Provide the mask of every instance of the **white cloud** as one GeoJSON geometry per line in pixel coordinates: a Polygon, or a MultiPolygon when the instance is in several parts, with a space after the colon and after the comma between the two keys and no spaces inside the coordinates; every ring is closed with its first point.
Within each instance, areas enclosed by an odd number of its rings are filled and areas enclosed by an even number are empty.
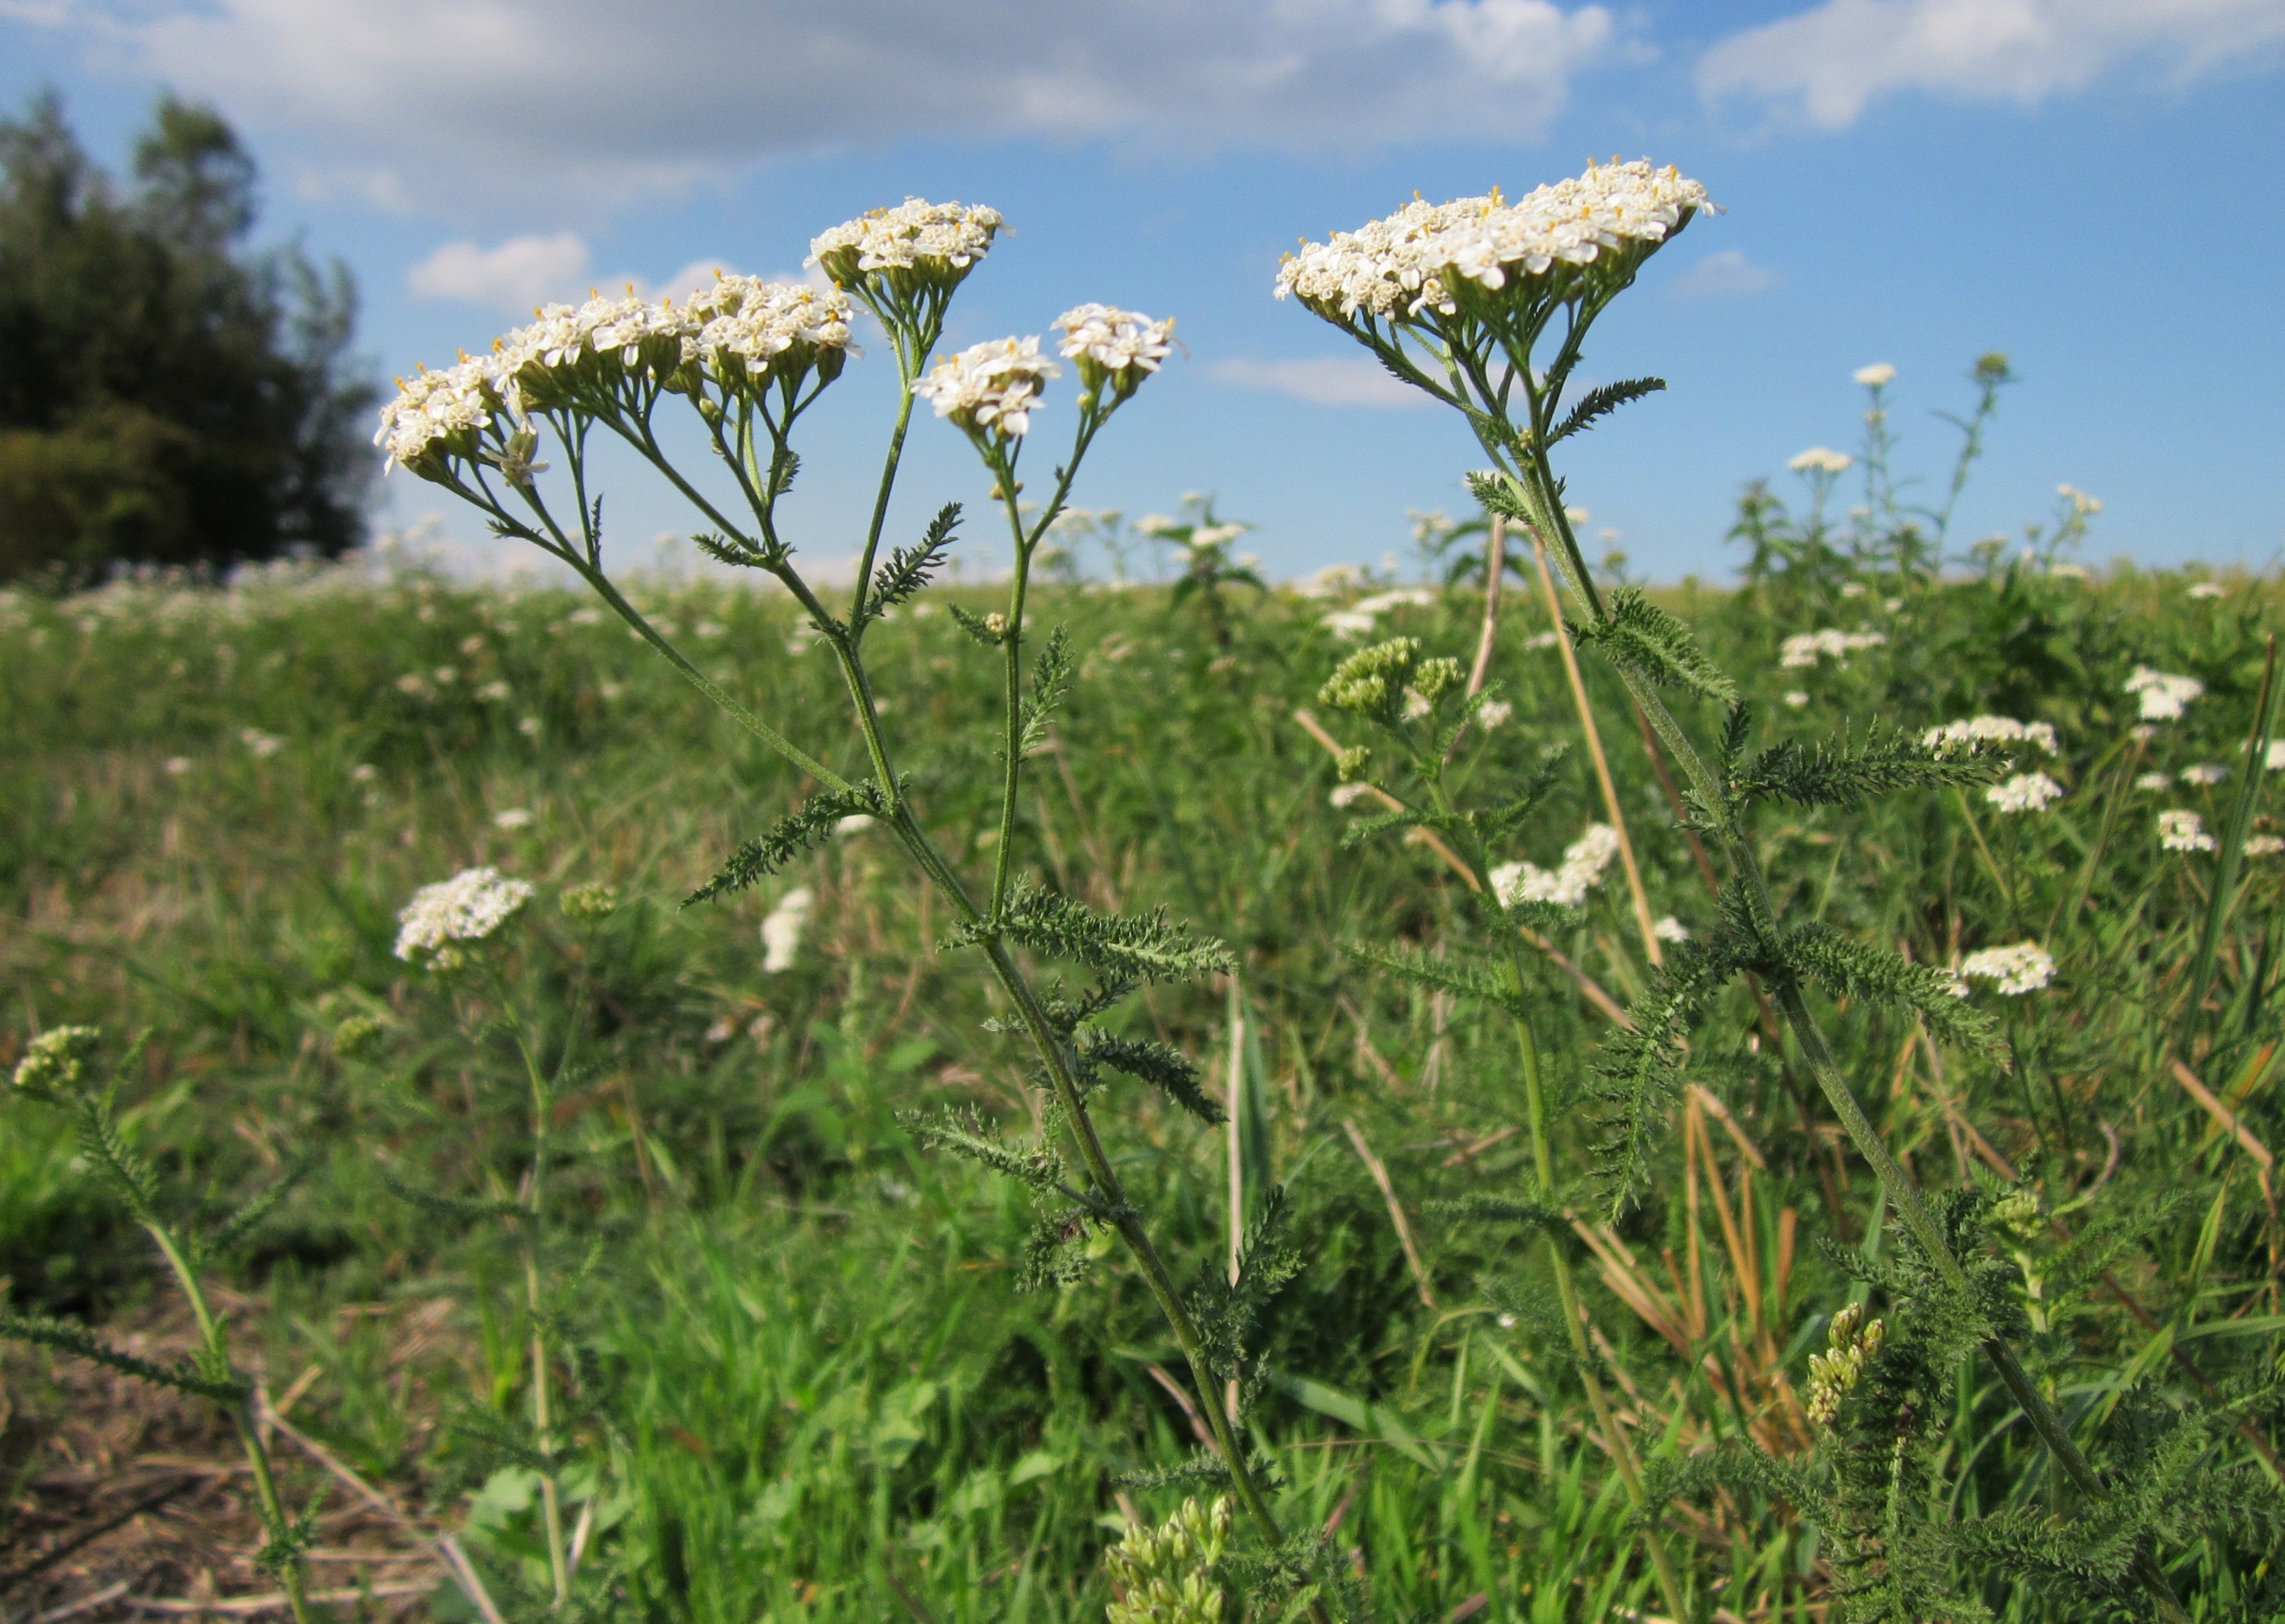
{"type": "Polygon", "coordinates": [[[577,296],[591,261],[588,247],[577,234],[568,231],[552,234],[513,237],[489,249],[466,241],[444,244],[407,273],[410,290],[421,296],[482,304],[521,313],[546,302],[577,296]]]}
{"type": "Polygon", "coordinates": [[[1528,138],[1544,132],[1581,67],[1625,52],[1610,10],[1571,0],[842,0],[827,6],[786,0],[656,0],[636,16],[616,0],[62,0],[63,26],[101,45],[105,58],[220,102],[231,114],[314,135],[310,163],[366,163],[381,150],[429,197],[560,195],[568,184],[598,204],[677,186],[764,158],[915,136],[1109,137],[1194,146],[1255,143],[1315,151],[1468,135],[1528,138]]]}
{"type": "Polygon", "coordinates": [[[1781,279],[1776,271],[1750,262],[1741,249],[1724,249],[1703,257],[1676,278],[1671,286],[1676,295],[1691,298],[1729,298],[1750,296],[1774,286],[1781,279]]]}
{"type": "Polygon", "coordinates": [[[1423,407],[1434,404],[1431,396],[1399,381],[1373,360],[1360,356],[1265,361],[1232,358],[1213,362],[1207,370],[1218,381],[1244,388],[1269,390],[1316,404],[1393,408],[1423,407]]]}
{"type": "Polygon", "coordinates": [[[408,288],[420,296],[473,303],[522,315],[548,302],[577,302],[594,287],[629,288],[645,298],[680,297],[711,282],[717,271],[732,271],[732,262],[719,256],[698,258],[656,282],[632,274],[595,279],[587,274],[592,256],[586,242],[575,232],[565,231],[550,235],[531,234],[511,238],[488,249],[467,240],[443,245],[407,273],[408,288]]]}
{"type": "Polygon", "coordinates": [[[2285,39],[2285,6],[2277,0],[1827,0],[1811,10],[1722,40],[1701,59],[1700,87],[1710,98],[1734,96],[1760,99],[1815,124],[1835,128],[1851,123],[1871,101],[1890,92],[1912,90],[2029,104],[2084,87],[2114,68],[2139,62],[2158,66],[2177,84],[2285,39]]]}

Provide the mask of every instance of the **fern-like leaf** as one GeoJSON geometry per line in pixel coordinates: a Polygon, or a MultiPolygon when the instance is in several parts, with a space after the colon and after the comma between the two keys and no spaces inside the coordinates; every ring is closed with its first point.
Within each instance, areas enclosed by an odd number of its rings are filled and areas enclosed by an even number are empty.
{"type": "Polygon", "coordinates": [[[1204,1092],[1200,1073],[1191,1061],[1171,1045],[1156,1041],[1097,1034],[1081,1047],[1082,1057],[1089,1065],[1106,1066],[1157,1087],[1181,1108],[1208,1126],[1219,1126],[1227,1120],[1223,1108],[1204,1092]]]}
{"type": "Polygon", "coordinates": [[[1623,587],[1609,594],[1606,617],[1590,626],[1574,628],[1574,640],[1596,647],[1612,663],[1661,686],[1681,688],[1714,700],[1732,703],[1739,697],[1735,682],[1699,647],[1690,629],[1679,619],[1650,603],[1638,589],[1623,587]]]}
{"type": "Polygon", "coordinates": [[[876,618],[889,608],[909,600],[930,584],[954,539],[963,512],[960,502],[946,503],[930,522],[918,547],[893,549],[889,560],[876,569],[873,588],[866,604],[864,619],[876,618]]]}
{"type": "Polygon", "coordinates": [[[891,809],[876,784],[860,783],[846,790],[827,789],[815,794],[762,835],[738,846],[713,877],[683,900],[684,907],[750,887],[828,837],[843,818],[859,814],[886,816],[891,809]]]}
{"type": "Polygon", "coordinates": [[[1059,624],[1052,630],[1034,668],[1033,697],[1020,708],[1017,748],[1018,755],[1028,754],[1046,742],[1050,720],[1066,697],[1075,671],[1066,629],[1059,624]]]}
{"type": "Polygon", "coordinates": [[[1190,1302],[1201,1338],[1203,1360],[1208,1369],[1227,1381],[1242,1376],[1256,1330],[1276,1295],[1302,1270],[1302,1259],[1287,1238],[1290,1213],[1284,1188],[1272,1185],[1264,1194],[1259,1212],[1245,1236],[1237,1277],[1233,1283],[1213,1264],[1190,1302]]]}
{"type": "Polygon", "coordinates": [[[1375,967],[1420,986],[1487,1003],[1503,1010],[1518,1011],[1521,1003],[1504,968],[1496,962],[1453,956],[1436,957],[1412,949],[1365,943],[1344,943],[1342,953],[1357,963],[1375,967]]]}
{"type": "Polygon", "coordinates": [[[1063,1190],[1065,1169],[1063,1160],[1053,1149],[1042,1146],[1021,1147],[1010,1143],[975,1108],[950,1109],[933,1118],[916,1112],[899,1113],[899,1124],[928,1147],[952,1151],[1035,1189],[1048,1193],[1063,1190]]]}
{"type": "Polygon", "coordinates": [[[21,1314],[0,1308],[0,1338],[20,1340],[67,1353],[144,1381],[232,1406],[244,1400],[248,1388],[243,1379],[221,1379],[187,1362],[164,1365],[142,1358],[114,1346],[78,1322],[37,1314],[21,1314]]]}
{"type": "Polygon", "coordinates": [[[1677,1094],[1686,1055],[1683,1041],[1691,1020],[1736,966],[1718,938],[1714,944],[1678,944],[1646,989],[1629,1008],[1631,1026],[1611,1035],[1596,1066],[1592,1092],[1608,1109],[1599,1155],[1599,1173],[1610,1189],[1613,1215],[1621,1212],[1648,1173],[1649,1158],[1669,1115],[1666,1107],[1677,1094]]]}
{"type": "Polygon", "coordinates": [[[455,1222],[470,1222],[505,1218],[528,1218],[529,1211],[513,1200],[465,1197],[424,1189],[402,1181],[385,1165],[378,1170],[381,1184],[393,1195],[432,1218],[455,1222]]]}
{"type": "Polygon", "coordinates": [[[2006,765],[2003,758],[1984,750],[1936,751],[1899,730],[1884,733],[1875,728],[1859,747],[1848,737],[1807,743],[1792,740],[1762,751],[1731,775],[1730,790],[1739,803],[1773,796],[1800,805],[1854,805],[1881,795],[1909,788],[1975,784],[1991,781],[2006,765]]]}
{"type": "Polygon", "coordinates": [[[1668,388],[1664,379],[1645,377],[1599,386],[1588,391],[1548,437],[1549,447],[1575,433],[1582,431],[1624,405],[1668,388]]]}
{"type": "MultiPolygon", "coordinates": [[[[996,929],[1010,941],[1050,956],[1075,961],[1105,975],[1138,984],[1164,982],[1235,970],[1237,962],[1221,941],[1197,935],[1189,925],[1170,922],[1163,906],[1141,915],[1101,914],[1064,893],[1050,891],[1027,881],[1017,887],[996,929]]],[[[972,945],[993,934],[993,922],[981,921],[955,931],[948,941],[953,945],[972,945]]]]}
{"type": "Polygon", "coordinates": [[[1917,1010],[1935,1034],[1988,1055],[2000,1054],[2003,1045],[1994,1023],[1959,997],[1957,978],[1942,969],[1911,962],[1891,950],[1856,939],[1822,923],[1810,923],[1790,931],[1783,939],[1784,969],[1825,990],[1830,995],[1903,1004],[1917,1010]]]}

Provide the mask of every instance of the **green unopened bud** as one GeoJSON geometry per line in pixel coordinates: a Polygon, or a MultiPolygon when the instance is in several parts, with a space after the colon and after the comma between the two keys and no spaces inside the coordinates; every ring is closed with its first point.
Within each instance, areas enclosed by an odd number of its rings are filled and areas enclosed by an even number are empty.
{"type": "Polygon", "coordinates": [[[1319,691],[1319,702],[1328,706],[1387,719],[1394,702],[1417,663],[1421,645],[1416,638],[1396,638],[1359,651],[1344,660],[1319,691]]]}
{"type": "Polygon", "coordinates": [[[52,1099],[77,1092],[100,1040],[100,1031],[91,1027],[67,1025],[52,1028],[33,1039],[13,1072],[13,1087],[23,1094],[38,1099],[52,1099]]]}
{"type": "Polygon", "coordinates": [[[2026,1189],[2018,1189],[1998,1199],[1990,1209],[1991,1223],[2025,1239],[2036,1237],[2041,1228],[2038,1202],[2035,1193],[2026,1189]]]}
{"type": "Polygon", "coordinates": [[[1420,694],[1433,704],[1447,694],[1457,690],[1464,685],[1464,674],[1459,662],[1448,656],[1421,662],[1414,672],[1413,686],[1420,694]]]}
{"type": "Polygon", "coordinates": [[[1359,782],[1366,776],[1372,753],[1369,747],[1356,746],[1339,751],[1335,759],[1337,774],[1341,783],[1359,782]]]}
{"type": "Polygon", "coordinates": [[[386,1031],[380,1021],[370,1015],[359,1013],[348,1016],[337,1024],[333,1034],[333,1046],[337,1055],[346,1061],[360,1061],[369,1058],[380,1050],[386,1031]]]}
{"type": "Polygon", "coordinates": [[[448,978],[457,975],[467,967],[467,961],[466,953],[456,945],[447,944],[436,948],[426,956],[426,968],[436,976],[448,978]]]}
{"type": "Polygon", "coordinates": [[[615,912],[619,904],[619,897],[616,888],[607,883],[597,883],[569,888],[561,894],[559,905],[563,916],[580,928],[591,929],[600,924],[615,912]]]}

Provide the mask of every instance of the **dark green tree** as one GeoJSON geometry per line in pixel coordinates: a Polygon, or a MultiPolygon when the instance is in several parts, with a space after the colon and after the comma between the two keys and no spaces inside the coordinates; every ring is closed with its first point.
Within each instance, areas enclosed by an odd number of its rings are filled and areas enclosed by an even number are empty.
{"type": "Polygon", "coordinates": [[[82,584],[125,561],[213,569],[294,552],[335,556],[361,539],[363,497],[374,465],[360,428],[374,393],[349,355],[357,294],[345,266],[315,264],[297,245],[259,252],[248,243],[256,216],[256,166],[216,113],[164,96],[134,151],[132,184],[122,186],[90,160],[67,122],[59,97],[46,92],[20,121],[0,121],[0,577],[82,584]]]}

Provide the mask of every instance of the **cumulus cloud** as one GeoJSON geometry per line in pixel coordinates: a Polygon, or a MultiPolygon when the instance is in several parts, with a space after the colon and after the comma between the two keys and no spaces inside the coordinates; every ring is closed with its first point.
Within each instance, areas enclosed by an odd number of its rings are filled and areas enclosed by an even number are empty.
{"type": "Polygon", "coordinates": [[[1722,40],[1700,59],[1699,82],[1708,97],[1755,98],[1814,124],[1835,128],[1851,123],[1873,100],[1890,92],[1913,90],[2026,105],[2084,87],[2108,72],[2133,63],[2156,67],[2176,84],[2285,40],[2285,6],[2277,0],[1826,0],[1809,11],[1722,40]]]}
{"type": "Polygon", "coordinates": [[[591,251],[577,233],[566,231],[548,235],[534,234],[513,237],[488,248],[467,240],[444,244],[408,271],[407,285],[412,293],[422,297],[473,303],[520,315],[549,302],[576,302],[598,285],[614,291],[628,286],[643,297],[681,296],[712,281],[715,272],[732,270],[729,260],[718,257],[698,259],[656,282],[632,274],[597,279],[590,277],[591,251]]]}
{"type": "Polygon", "coordinates": [[[1678,276],[1671,286],[1676,294],[1689,298],[1734,298],[1754,295],[1777,285],[1779,275],[1769,268],[1752,263],[1741,249],[1724,249],[1705,256],[1678,276]]]}
{"type": "Polygon", "coordinates": [[[1213,363],[1207,370],[1216,380],[1243,388],[1268,390],[1315,404],[1392,408],[1424,407],[1434,404],[1430,396],[1394,378],[1376,362],[1362,356],[1277,360],[1224,359],[1213,363]]]}
{"type": "Polygon", "coordinates": [[[66,26],[101,39],[108,55],[232,110],[318,134],[346,161],[382,147],[431,189],[513,191],[569,180],[601,194],[669,187],[756,159],[918,136],[1116,137],[1197,145],[1249,143],[1315,149],[1459,135],[1536,136],[1561,108],[1575,72],[1621,50],[1613,15],[1604,5],[1543,0],[844,0],[829,7],[784,0],[655,0],[637,23],[609,0],[55,0],[66,26]]]}

